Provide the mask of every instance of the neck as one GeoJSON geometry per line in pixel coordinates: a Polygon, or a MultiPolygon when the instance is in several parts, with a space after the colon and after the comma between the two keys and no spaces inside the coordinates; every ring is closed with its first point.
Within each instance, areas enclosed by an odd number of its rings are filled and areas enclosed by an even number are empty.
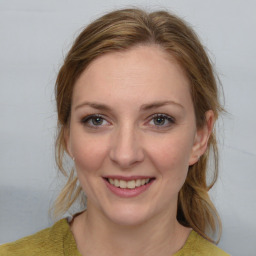
{"type": "Polygon", "coordinates": [[[137,256],[146,255],[151,256],[155,255],[162,256],[171,255],[178,251],[184,244],[190,232],[190,230],[180,225],[177,221],[175,216],[171,216],[170,213],[163,213],[141,224],[132,226],[120,225],[114,223],[110,221],[104,216],[102,216],[89,209],[87,211],[76,217],[72,226],[71,229],[74,235],[78,248],[82,255],[98,255],[107,256],[120,255],[124,256],[129,255],[137,256]]]}

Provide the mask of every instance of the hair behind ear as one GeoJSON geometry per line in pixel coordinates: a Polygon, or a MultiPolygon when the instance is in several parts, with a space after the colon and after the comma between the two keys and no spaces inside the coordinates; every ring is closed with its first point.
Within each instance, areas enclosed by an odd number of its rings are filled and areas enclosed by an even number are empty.
{"type": "Polygon", "coordinates": [[[190,166],[186,180],[180,192],[179,191],[178,204],[177,219],[182,225],[193,228],[197,232],[204,237],[210,241],[217,243],[219,242],[222,230],[222,226],[220,218],[216,209],[210,198],[208,193],[217,180],[218,172],[218,151],[216,145],[216,140],[214,134],[211,134],[209,138],[209,142],[212,147],[212,151],[215,157],[213,176],[211,182],[207,183],[207,175],[206,170],[210,152],[210,147],[206,151],[194,165],[190,166]],[[213,239],[213,235],[217,233],[217,240],[213,239]]]}

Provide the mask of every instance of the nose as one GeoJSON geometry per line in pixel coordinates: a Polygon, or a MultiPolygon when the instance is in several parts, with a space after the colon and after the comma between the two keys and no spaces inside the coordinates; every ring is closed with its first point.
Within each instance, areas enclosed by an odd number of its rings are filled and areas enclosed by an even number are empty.
{"type": "Polygon", "coordinates": [[[119,165],[120,168],[125,169],[129,168],[140,162],[142,162],[144,158],[144,153],[141,141],[139,137],[138,131],[136,131],[134,127],[130,126],[126,126],[124,127],[120,127],[113,135],[110,152],[110,159],[114,162],[119,165]]]}

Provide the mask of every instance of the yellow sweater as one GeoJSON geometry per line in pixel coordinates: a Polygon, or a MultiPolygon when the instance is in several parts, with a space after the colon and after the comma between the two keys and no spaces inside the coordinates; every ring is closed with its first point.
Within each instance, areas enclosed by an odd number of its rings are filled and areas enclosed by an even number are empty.
{"type": "MultiPolygon", "coordinates": [[[[77,248],[76,243],[73,236],[68,223],[66,219],[62,219],[56,223],[51,227],[43,230],[31,236],[26,237],[14,242],[6,244],[0,246],[0,256],[44,256],[81,256],[77,248]]],[[[197,232],[192,231],[189,236],[183,248],[174,255],[172,256],[198,256],[202,255],[213,256],[229,256],[225,252],[220,249],[213,244],[206,240],[196,233],[197,232]]]]}

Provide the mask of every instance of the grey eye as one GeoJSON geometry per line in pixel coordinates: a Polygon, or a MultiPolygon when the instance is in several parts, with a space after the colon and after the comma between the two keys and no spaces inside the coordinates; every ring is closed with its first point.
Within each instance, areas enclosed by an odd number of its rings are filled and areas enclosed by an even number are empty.
{"type": "Polygon", "coordinates": [[[101,125],[102,125],[103,121],[103,118],[101,117],[92,117],[91,120],[92,124],[96,126],[101,125]]]}
{"type": "Polygon", "coordinates": [[[175,119],[172,117],[168,115],[162,114],[157,114],[153,115],[149,123],[149,124],[159,128],[162,127],[168,127],[175,123],[175,119]]]}
{"type": "Polygon", "coordinates": [[[158,117],[156,117],[152,120],[154,120],[154,124],[159,126],[164,125],[166,121],[166,117],[160,116],[158,117]]]}
{"type": "Polygon", "coordinates": [[[81,123],[86,126],[94,128],[93,127],[97,128],[96,127],[106,126],[108,123],[105,119],[105,118],[99,115],[90,115],[88,116],[87,116],[81,120],[81,123]]]}

